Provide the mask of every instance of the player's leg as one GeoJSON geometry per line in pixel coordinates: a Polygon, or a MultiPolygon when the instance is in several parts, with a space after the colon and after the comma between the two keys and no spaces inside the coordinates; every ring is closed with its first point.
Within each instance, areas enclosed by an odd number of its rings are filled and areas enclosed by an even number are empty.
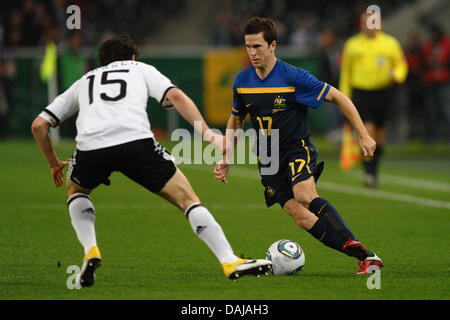
{"type": "Polygon", "coordinates": [[[67,176],[66,184],[66,188],[68,196],[67,204],[71,218],[72,225],[77,235],[77,237],[84,249],[84,255],[80,272],[77,276],[78,282],[82,287],[92,286],[95,281],[95,272],[101,263],[101,255],[97,245],[95,227],[95,210],[90,197],[90,190],[77,185],[67,176]]]}
{"type": "Polygon", "coordinates": [[[267,272],[270,264],[265,260],[251,260],[238,258],[234,253],[221,227],[214,218],[207,208],[202,205],[187,179],[178,168],[175,173],[165,185],[157,194],[169,201],[183,211],[191,226],[193,231],[210,249],[215,255],[222,265],[225,275],[231,279],[248,274],[253,274],[258,275],[267,272]]]}
{"type": "Polygon", "coordinates": [[[226,261],[228,262],[237,260],[221,228],[208,210],[208,209],[201,205],[200,200],[194,192],[189,182],[181,171],[176,167],[174,158],[168,153],[166,149],[157,142],[152,139],[140,140],[129,145],[127,152],[124,156],[128,159],[120,170],[124,174],[150,191],[157,194],[170,202],[184,212],[189,221],[193,230],[201,240],[205,242],[221,262],[226,261]]]}
{"type": "Polygon", "coordinates": [[[185,176],[175,165],[175,159],[157,142],[152,139],[147,139],[130,144],[124,157],[128,158],[123,167],[118,170],[150,191],[159,195],[179,208],[186,216],[194,232],[212,251],[222,264],[225,273],[230,279],[247,274],[258,274],[266,272],[271,263],[266,260],[251,260],[239,259],[234,253],[222,229],[207,208],[203,206],[185,176]]]}
{"type": "Polygon", "coordinates": [[[286,202],[282,208],[285,212],[289,214],[299,226],[309,233],[320,242],[329,247],[342,252],[342,242],[335,232],[331,229],[329,225],[315,215],[296,200],[293,198],[286,202]]]}
{"type": "Polygon", "coordinates": [[[364,183],[367,187],[374,188],[378,187],[378,169],[381,158],[384,152],[385,136],[386,132],[385,125],[389,117],[391,110],[393,93],[394,93],[393,89],[385,89],[374,91],[369,93],[369,100],[364,122],[367,129],[370,135],[376,142],[376,148],[373,157],[369,158],[365,158],[363,163],[365,171],[364,183]]]}
{"type": "Polygon", "coordinates": [[[316,189],[315,182],[323,169],[323,165],[316,162],[318,152],[309,139],[301,139],[301,142],[291,146],[289,156],[287,160],[288,166],[287,171],[288,175],[283,178],[289,184],[290,188],[282,187],[275,195],[277,201],[282,207],[297,223],[301,227],[307,231],[318,240],[328,246],[336,250],[343,252],[343,248],[346,242],[350,237],[354,238],[337,212],[326,200],[319,197],[316,189]]]}
{"type": "Polygon", "coordinates": [[[292,198],[286,202],[282,208],[287,213],[288,213],[298,226],[307,231],[311,229],[314,225],[318,219],[315,215],[293,198],[292,198]]]}
{"type": "Polygon", "coordinates": [[[317,220],[307,231],[318,240],[327,246],[363,261],[372,255],[355,237],[347,226],[337,210],[325,199],[319,196],[316,189],[316,181],[323,167],[318,164],[316,166],[317,153],[316,149],[309,139],[302,139],[301,145],[291,147],[291,153],[289,161],[289,176],[286,178],[290,181],[292,188],[292,197],[300,206],[292,205],[292,202],[280,203],[285,211],[292,216],[297,217],[295,220],[308,219],[308,213],[316,216],[317,220]]]}
{"type": "MultiPolygon", "coordinates": [[[[378,118],[381,113],[380,108],[384,113],[388,103],[380,102],[380,96],[379,91],[370,91],[354,89],[352,99],[358,111],[366,129],[371,137],[375,140],[376,134],[376,126],[378,118]]],[[[377,179],[375,173],[375,163],[372,158],[362,156],[362,164],[364,172],[364,175],[362,180],[364,185],[371,188],[377,187],[377,179]]]]}
{"type": "Polygon", "coordinates": [[[374,152],[373,158],[373,169],[376,180],[375,187],[379,186],[378,185],[378,171],[381,159],[384,153],[384,149],[385,141],[386,130],[383,123],[378,125],[376,125],[374,138],[376,143],[376,148],[374,152]]]}
{"type": "Polygon", "coordinates": [[[79,241],[83,247],[85,255],[86,253],[87,255],[91,247],[97,246],[95,230],[95,211],[90,195],[91,190],[82,187],[73,182],[68,176],[66,182],[66,189],[68,197],[67,203],[71,219],[72,225],[77,235],[79,241]]]}
{"type": "Polygon", "coordinates": [[[349,238],[354,239],[355,238],[336,209],[325,199],[319,196],[316,189],[314,177],[311,177],[306,180],[299,182],[293,186],[293,192],[295,200],[308,210],[334,228],[342,237],[346,242],[349,238]]]}
{"type": "Polygon", "coordinates": [[[79,284],[84,287],[93,285],[95,280],[95,272],[101,263],[101,254],[97,244],[95,225],[96,212],[90,196],[91,191],[101,183],[106,182],[110,172],[106,169],[107,165],[104,158],[111,158],[105,155],[100,151],[88,151],[86,152],[76,151],[72,159],[70,160],[66,180],[66,190],[68,197],[67,203],[71,219],[72,225],[76,233],[78,239],[84,250],[84,255],[80,272],[78,275],[79,284]]]}
{"type": "Polygon", "coordinates": [[[179,208],[184,213],[190,224],[194,232],[200,239],[204,241],[213,252],[221,263],[238,260],[237,259],[221,228],[207,208],[202,205],[199,199],[193,190],[188,180],[178,168],[175,173],[165,185],[157,194],[164,198],[179,208]]]}
{"type": "Polygon", "coordinates": [[[336,216],[332,217],[331,214],[324,214],[322,207],[321,214],[318,214],[312,210],[311,203],[315,203],[314,200],[319,198],[315,185],[315,181],[320,175],[324,165],[316,165],[316,161],[318,152],[309,139],[301,139],[300,143],[295,144],[291,146],[289,156],[286,161],[288,163],[287,170],[287,176],[282,177],[291,188],[281,187],[275,195],[277,201],[282,207],[297,223],[301,227],[306,230],[314,237],[326,245],[342,252],[345,243],[348,237],[344,238],[341,234],[340,229],[335,228],[336,223],[330,224],[331,218],[336,221],[336,216]]]}
{"type": "Polygon", "coordinates": [[[311,235],[324,244],[336,250],[343,252],[344,245],[350,238],[354,239],[354,235],[350,232],[337,211],[325,199],[320,198],[316,190],[314,178],[312,176],[306,180],[298,182],[292,189],[294,198],[283,206],[283,209],[297,221],[301,218],[309,223],[304,225],[299,225],[309,232],[311,235]]]}
{"type": "MultiPolygon", "coordinates": [[[[375,155],[374,153],[374,157],[369,158],[367,157],[363,157],[363,167],[365,175],[364,174],[363,181],[364,185],[370,188],[376,188],[378,185],[376,174],[377,161],[375,161],[375,155]]],[[[377,129],[374,122],[370,121],[371,122],[365,122],[364,124],[370,136],[376,141],[377,129]]],[[[380,154],[380,147],[377,142],[375,153],[380,154]]]]}
{"type": "Polygon", "coordinates": [[[311,235],[324,244],[329,247],[353,257],[357,258],[360,262],[360,268],[357,274],[367,273],[369,266],[374,265],[382,268],[382,262],[376,255],[368,250],[358,241],[350,230],[337,210],[325,199],[319,196],[316,190],[313,177],[295,184],[293,188],[294,200],[300,205],[295,207],[291,204],[282,208],[286,211],[294,209],[291,215],[301,215],[306,216],[305,211],[309,212],[318,218],[311,228],[307,230],[311,235]]]}

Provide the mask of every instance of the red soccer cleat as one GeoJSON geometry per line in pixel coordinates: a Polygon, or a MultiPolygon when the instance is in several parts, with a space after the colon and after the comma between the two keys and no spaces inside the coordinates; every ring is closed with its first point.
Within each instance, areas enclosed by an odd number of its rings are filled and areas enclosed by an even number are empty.
{"type": "Polygon", "coordinates": [[[374,273],[377,269],[381,269],[383,266],[383,264],[380,258],[375,254],[372,254],[374,255],[366,258],[366,259],[359,262],[359,269],[356,273],[356,274],[361,275],[361,274],[374,273]]]}
{"type": "Polygon", "coordinates": [[[362,274],[373,273],[376,268],[382,268],[383,264],[380,258],[375,254],[366,249],[359,241],[349,238],[349,240],[344,244],[343,248],[343,252],[348,255],[357,258],[359,261],[359,270],[355,273],[359,275],[362,274]]]}
{"type": "Polygon", "coordinates": [[[363,261],[368,257],[372,255],[372,253],[365,248],[358,240],[354,240],[350,238],[349,239],[344,245],[343,248],[343,252],[348,255],[356,258],[361,261],[363,261]]]}

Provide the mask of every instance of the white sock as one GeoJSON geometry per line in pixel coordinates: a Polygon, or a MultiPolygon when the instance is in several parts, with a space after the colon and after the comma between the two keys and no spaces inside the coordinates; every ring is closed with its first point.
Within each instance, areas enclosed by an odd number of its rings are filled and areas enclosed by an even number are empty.
{"type": "Polygon", "coordinates": [[[194,203],[186,209],[185,214],[189,221],[194,232],[212,251],[216,256],[222,265],[224,262],[234,262],[239,258],[234,253],[224,234],[222,229],[208,210],[208,209],[203,206],[199,203],[194,203]]]}
{"type": "Polygon", "coordinates": [[[76,193],[69,198],[67,202],[71,219],[72,224],[76,232],[78,239],[80,242],[84,249],[84,253],[87,254],[92,246],[97,246],[95,228],[95,212],[94,207],[89,196],[85,194],[81,193],[76,193]]]}

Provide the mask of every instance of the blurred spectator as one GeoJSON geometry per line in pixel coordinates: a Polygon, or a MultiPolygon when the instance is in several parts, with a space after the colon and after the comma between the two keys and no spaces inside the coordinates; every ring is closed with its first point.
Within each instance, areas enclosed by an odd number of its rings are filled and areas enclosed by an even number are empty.
{"type": "Polygon", "coordinates": [[[310,52],[318,47],[319,39],[320,39],[319,34],[316,29],[313,22],[312,18],[307,15],[302,14],[298,13],[296,21],[296,29],[292,33],[290,39],[290,44],[298,48],[301,53],[306,53],[310,52]]]}
{"type": "Polygon", "coordinates": [[[287,26],[282,18],[278,16],[274,15],[273,18],[277,26],[278,36],[277,45],[281,46],[286,45],[288,44],[289,40],[289,35],[287,31],[287,26]]]}
{"type": "MultiPolygon", "coordinates": [[[[327,29],[321,34],[320,41],[319,64],[319,71],[318,78],[323,81],[337,88],[338,86],[340,70],[339,67],[340,50],[333,30],[327,29]]],[[[324,111],[327,122],[327,128],[328,130],[327,137],[332,143],[336,144],[340,142],[341,136],[342,118],[341,114],[335,106],[328,106],[321,109],[324,111]]]]}
{"type": "Polygon", "coordinates": [[[213,28],[212,37],[212,44],[216,46],[231,46],[232,42],[232,14],[229,10],[224,10],[219,12],[216,18],[216,22],[213,28]]]}
{"type": "Polygon", "coordinates": [[[46,30],[58,28],[57,41],[66,46],[67,35],[69,31],[66,27],[66,20],[68,16],[66,10],[69,5],[76,5],[81,8],[82,20],[82,29],[87,28],[91,31],[87,34],[87,45],[94,45],[105,31],[110,30],[120,33],[127,32],[134,38],[141,39],[150,34],[155,34],[161,27],[166,19],[182,13],[186,2],[181,0],[164,0],[152,1],[130,0],[125,1],[119,0],[98,0],[94,1],[80,0],[17,0],[13,1],[0,1],[0,31],[3,30],[3,40],[9,46],[35,46],[45,44],[46,30]]]}
{"type": "Polygon", "coordinates": [[[34,0],[25,0],[22,11],[23,17],[21,27],[21,40],[20,44],[24,46],[33,46],[38,45],[41,37],[42,31],[41,25],[43,21],[43,16],[46,10],[43,8],[43,4],[34,0]]]}
{"type": "Polygon", "coordinates": [[[68,42],[69,46],[59,57],[59,64],[61,84],[61,91],[65,91],[77,80],[87,71],[86,63],[86,59],[80,51],[80,49],[82,42],[82,36],[81,31],[77,30],[71,32],[69,36],[68,42]]]}
{"type": "Polygon", "coordinates": [[[340,48],[338,44],[333,30],[329,29],[324,30],[320,37],[320,51],[319,55],[320,59],[319,70],[319,78],[323,81],[335,87],[338,86],[340,70],[339,64],[340,52],[340,48]]]}
{"type": "MultiPolygon", "coordinates": [[[[59,57],[59,67],[60,93],[66,90],[85,73],[87,72],[87,60],[81,52],[80,48],[83,40],[81,30],[74,30],[69,33],[68,42],[68,47],[59,57]]],[[[71,118],[61,125],[61,135],[72,137],[76,134],[76,130],[75,119],[71,118]]]]}
{"type": "Polygon", "coordinates": [[[406,80],[407,100],[409,123],[414,124],[413,126],[410,126],[410,132],[411,136],[418,136],[425,131],[425,124],[423,120],[426,118],[424,104],[424,94],[422,78],[423,60],[421,44],[421,41],[417,33],[413,33],[408,40],[405,49],[405,55],[408,65],[408,75],[406,80]]]}
{"type": "Polygon", "coordinates": [[[3,57],[0,57],[0,138],[6,138],[9,133],[9,119],[13,106],[14,83],[15,69],[15,63],[13,59],[7,59],[3,57]]]}
{"type": "Polygon", "coordinates": [[[23,16],[20,11],[17,10],[12,12],[9,18],[9,25],[7,25],[6,32],[6,44],[12,46],[17,46],[22,44],[22,26],[23,16]]]}
{"type": "Polygon", "coordinates": [[[426,103],[428,115],[427,122],[427,141],[432,144],[438,142],[443,135],[446,142],[450,143],[450,74],[449,70],[450,56],[450,41],[449,37],[445,35],[440,27],[436,25],[431,25],[431,36],[423,45],[424,68],[423,79],[425,86],[426,103]]]}

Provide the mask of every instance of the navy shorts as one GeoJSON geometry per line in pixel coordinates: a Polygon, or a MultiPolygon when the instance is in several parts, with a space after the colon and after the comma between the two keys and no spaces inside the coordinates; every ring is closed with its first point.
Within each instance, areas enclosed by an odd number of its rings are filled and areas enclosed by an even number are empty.
{"type": "Polygon", "coordinates": [[[296,183],[309,179],[312,175],[317,180],[322,172],[324,164],[323,162],[316,164],[318,151],[308,138],[303,138],[296,142],[292,143],[288,146],[279,149],[279,169],[277,173],[272,175],[265,175],[261,174],[261,170],[264,166],[259,162],[259,166],[261,178],[261,182],[265,188],[264,192],[266,204],[269,207],[278,202],[283,208],[285,203],[294,197],[292,189],[296,183]]]}
{"type": "Polygon", "coordinates": [[[102,184],[110,185],[109,178],[112,172],[118,171],[147,189],[152,192],[156,192],[160,191],[175,173],[176,169],[175,160],[166,149],[153,139],[149,138],[105,148],[89,151],[84,151],[76,150],[69,163],[68,175],[72,181],[84,188],[91,190],[102,184]]]}

